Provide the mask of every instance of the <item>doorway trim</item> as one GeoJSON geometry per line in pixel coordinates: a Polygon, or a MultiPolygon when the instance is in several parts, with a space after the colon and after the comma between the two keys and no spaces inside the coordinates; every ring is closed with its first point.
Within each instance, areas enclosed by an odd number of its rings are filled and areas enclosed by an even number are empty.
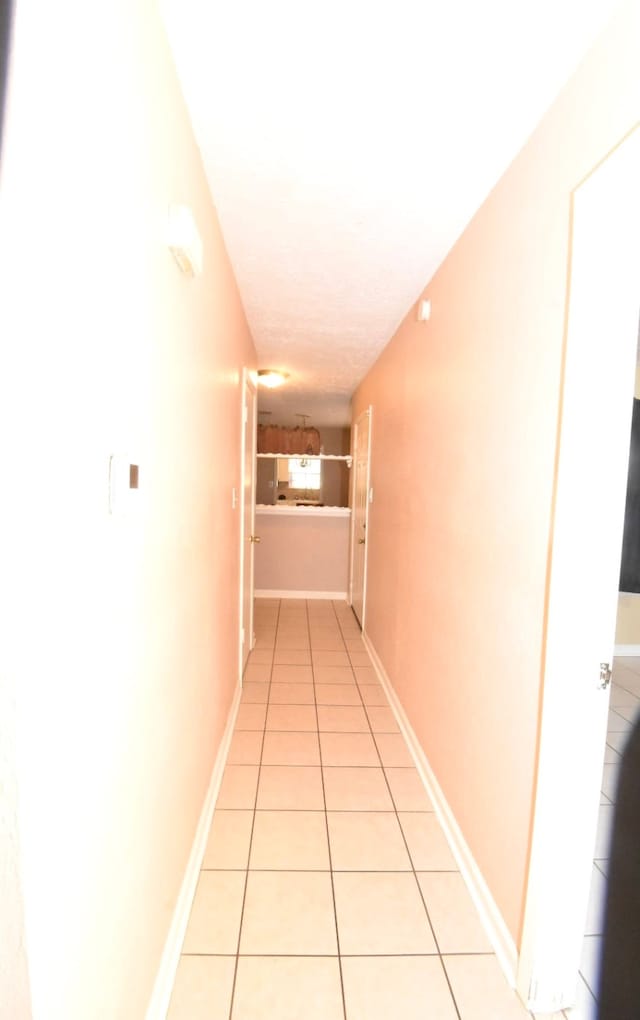
{"type": "MultiPolygon", "coordinates": [[[[355,420],[352,432],[352,459],[353,469],[351,507],[352,511],[351,520],[349,584],[349,603],[353,610],[353,585],[355,569],[356,541],[356,497],[358,481],[358,439],[362,421],[366,418],[368,423],[367,451],[365,472],[366,480],[365,530],[368,537],[369,527],[369,511],[372,500],[371,479],[371,465],[373,413],[373,406],[369,405],[355,420]]],[[[365,543],[363,570],[363,588],[362,619],[358,621],[364,634],[366,622],[368,547],[365,543]]]]}
{"type": "Polygon", "coordinates": [[[518,993],[532,1012],[551,1012],[574,1005],[587,908],[598,813],[609,691],[598,689],[598,660],[610,663],[614,646],[619,564],[623,522],[640,297],[640,197],[636,191],[640,172],[640,128],[633,130],[572,192],[572,243],[559,434],[544,631],[541,717],[531,849],[517,980],[518,993]],[[578,553],[588,557],[593,571],[590,584],[582,587],[582,624],[588,631],[595,620],[597,633],[590,635],[587,668],[574,663],[576,648],[568,622],[580,575],[576,568],[578,553]],[[592,498],[585,500],[585,475],[578,474],[589,461],[589,429],[605,437],[593,453],[592,498]],[[603,531],[598,510],[604,505],[612,508],[603,531]],[[591,550],[579,546],[584,529],[592,536],[591,550]],[[567,747],[567,733],[572,732],[572,743],[567,747]]]}
{"type": "Polygon", "coordinates": [[[240,544],[239,571],[239,609],[238,642],[239,680],[242,684],[244,669],[243,651],[247,640],[249,653],[253,647],[254,551],[252,540],[255,523],[256,449],[257,391],[252,371],[245,367],[242,371],[240,410],[240,488],[235,500],[240,516],[239,538],[240,544]],[[248,618],[244,620],[245,578],[245,560],[248,555],[251,561],[249,574],[251,594],[248,618]],[[251,469],[247,474],[247,428],[251,423],[251,469]],[[250,520],[249,535],[245,524],[245,506],[248,499],[250,503],[250,520]]]}

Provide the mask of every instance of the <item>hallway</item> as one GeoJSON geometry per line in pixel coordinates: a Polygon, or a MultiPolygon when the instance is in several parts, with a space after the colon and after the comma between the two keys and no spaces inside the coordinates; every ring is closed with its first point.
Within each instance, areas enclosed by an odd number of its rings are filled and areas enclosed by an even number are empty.
{"type": "Polygon", "coordinates": [[[523,1020],[529,1015],[506,983],[366,651],[355,619],[347,604],[321,601],[259,599],[255,615],[256,645],[247,668],[242,699],[173,992],[168,1020],[389,1020],[523,1020]]]}

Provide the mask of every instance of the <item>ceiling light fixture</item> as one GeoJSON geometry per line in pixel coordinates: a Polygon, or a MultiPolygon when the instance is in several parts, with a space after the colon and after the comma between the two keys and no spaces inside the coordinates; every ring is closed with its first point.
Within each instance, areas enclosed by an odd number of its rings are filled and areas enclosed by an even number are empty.
{"type": "Polygon", "coordinates": [[[268,388],[275,388],[283,384],[288,378],[288,373],[279,370],[271,369],[263,369],[258,371],[258,383],[268,388]]]}

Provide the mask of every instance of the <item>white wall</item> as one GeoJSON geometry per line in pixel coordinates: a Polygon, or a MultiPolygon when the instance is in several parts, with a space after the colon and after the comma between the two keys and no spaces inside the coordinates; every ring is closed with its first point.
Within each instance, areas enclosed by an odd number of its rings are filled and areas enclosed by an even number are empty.
{"type": "MultiPolygon", "coordinates": [[[[240,484],[240,382],[242,365],[256,363],[252,344],[156,8],[152,0],[62,1],[18,4],[3,161],[0,213],[0,436],[3,491],[1,672],[16,695],[15,749],[6,765],[19,851],[30,989],[35,1020],[129,1020],[143,1018],[238,675],[239,515],[231,507],[231,488],[240,484]],[[191,205],[204,240],[204,273],[197,281],[182,277],[166,247],[165,222],[170,201],[191,205]],[[108,513],[108,462],[114,452],[139,462],[142,507],[132,516],[108,513]]],[[[28,995],[18,973],[13,988],[28,1016],[28,995]]],[[[21,926],[17,875],[10,876],[21,926]]]]}

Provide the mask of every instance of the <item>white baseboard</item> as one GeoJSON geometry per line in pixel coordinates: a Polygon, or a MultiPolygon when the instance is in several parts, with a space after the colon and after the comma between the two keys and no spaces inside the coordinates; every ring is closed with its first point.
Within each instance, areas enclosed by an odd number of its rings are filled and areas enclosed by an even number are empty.
{"type": "Polygon", "coordinates": [[[421,746],[409,722],[404,710],[378,655],[367,634],[363,632],[363,639],[402,733],[407,743],[423,783],[433,803],[435,811],[459,868],[502,969],[511,987],[515,988],[518,957],[517,948],[476,862],[421,746]]]}
{"type": "Polygon", "coordinates": [[[181,886],[146,1016],[146,1020],[165,1020],[170,1001],[182,947],[213,816],[240,702],[241,686],[237,686],[223,735],[213,768],[209,785],[204,801],[186,869],[181,886]]]}
{"type": "Polygon", "coordinates": [[[320,599],[346,601],[347,595],[346,591],[311,591],[257,589],[253,592],[255,598],[305,599],[309,600],[314,599],[320,599]]]}
{"type": "Polygon", "coordinates": [[[614,657],[640,657],[640,644],[623,644],[614,646],[614,657]]]}

